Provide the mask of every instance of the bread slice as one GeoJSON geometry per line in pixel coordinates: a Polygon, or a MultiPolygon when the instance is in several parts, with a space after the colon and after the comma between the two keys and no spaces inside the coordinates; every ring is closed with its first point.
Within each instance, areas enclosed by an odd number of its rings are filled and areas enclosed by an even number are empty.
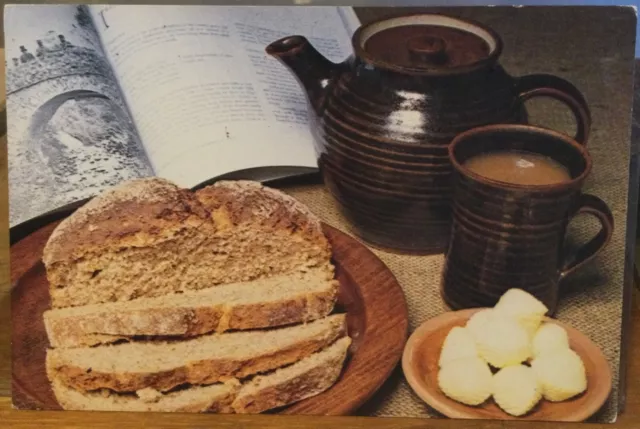
{"type": "Polygon", "coordinates": [[[351,341],[350,337],[343,337],[327,348],[304,359],[290,366],[279,369],[268,375],[254,377],[250,382],[244,384],[232,404],[235,413],[259,413],[267,410],[292,404],[301,400],[318,394],[326,390],[336,382],[341,373],[351,341]]]}
{"type": "Polygon", "coordinates": [[[346,334],[346,319],[344,314],[336,314],[310,323],[266,331],[242,331],[231,333],[209,335],[188,340],[171,342],[161,341],[136,342],[89,348],[51,349],[47,352],[47,373],[50,380],[57,380],[77,390],[88,391],[106,388],[119,392],[132,392],[147,388],[166,391],[183,384],[205,385],[235,377],[242,378],[293,363],[325,347],[346,334]]]}
{"type": "Polygon", "coordinates": [[[217,384],[206,386],[193,386],[164,394],[121,394],[108,391],[98,392],[83,392],[75,390],[55,379],[52,383],[53,391],[60,405],[66,410],[123,411],[189,412],[256,413],[288,405],[323,392],[335,384],[341,373],[351,341],[350,337],[343,337],[328,347],[291,365],[262,376],[257,376],[240,386],[237,380],[231,380],[224,384],[217,384]]]}
{"type": "Polygon", "coordinates": [[[322,231],[320,222],[305,206],[286,194],[251,181],[223,181],[193,193],[158,177],[128,181],[96,197],[58,225],[45,246],[43,257],[49,283],[52,307],[57,308],[162,296],[172,293],[204,289],[216,285],[244,281],[319,267],[333,274],[330,246],[322,231]]]}
{"type": "Polygon", "coordinates": [[[305,273],[293,273],[257,280],[153,298],[140,298],[133,301],[98,304],[49,310],[44,313],[44,322],[51,347],[62,348],[89,346],[110,343],[139,336],[191,337],[216,331],[239,330],[276,327],[284,325],[311,321],[328,315],[335,305],[339,284],[324,270],[315,269],[305,273]]]}
{"type": "Polygon", "coordinates": [[[142,399],[135,394],[115,394],[109,391],[97,392],[83,392],[72,389],[57,380],[52,382],[52,388],[59,405],[65,410],[90,411],[152,412],[185,412],[198,413],[202,412],[233,413],[233,409],[230,406],[237,392],[239,384],[236,379],[223,384],[219,383],[207,386],[195,386],[162,395],[156,395],[154,399],[142,399]]]}

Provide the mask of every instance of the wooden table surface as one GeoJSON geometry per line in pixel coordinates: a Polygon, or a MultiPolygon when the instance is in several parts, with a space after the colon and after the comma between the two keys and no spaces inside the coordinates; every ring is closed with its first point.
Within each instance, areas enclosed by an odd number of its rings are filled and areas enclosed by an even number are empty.
{"type": "MultiPolygon", "coordinates": [[[[262,429],[281,428],[299,429],[320,427],[371,428],[493,429],[504,428],[568,429],[581,428],[622,428],[635,429],[640,428],[640,360],[634,359],[634,355],[640,355],[640,319],[638,290],[634,288],[632,323],[630,337],[629,363],[627,375],[627,392],[626,409],[615,424],[589,425],[566,423],[550,423],[499,421],[480,421],[437,419],[426,420],[417,419],[348,417],[328,417],[318,418],[303,416],[239,416],[178,414],[35,411],[18,411],[12,409],[10,395],[10,340],[9,269],[8,199],[6,137],[2,135],[0,155],[0,248],[0,428],[86,428],[90,426],[97,428],[117,427],[122,429],[155,427],[170,428],[203,428],[208,427],[241,429],[250,428],[262,429]]],[[[4,116],[5,87],[4,82],[4,68],[0,68],[0,114],[4,116]]]]}

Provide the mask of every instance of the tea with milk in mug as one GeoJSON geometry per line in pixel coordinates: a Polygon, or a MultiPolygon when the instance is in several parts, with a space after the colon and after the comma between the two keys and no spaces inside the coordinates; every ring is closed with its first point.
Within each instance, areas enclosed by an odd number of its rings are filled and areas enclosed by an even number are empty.
{"type": "Polygon", "coordinates": [[[550,185],[565,182],[572,179],[568,169],[558,162],[551,158],[537,153],[529,152],[508,150],[485,153],[472,157],[464,162],[463,166],[469,170],[488,179],[519,185],[550,185]]]}

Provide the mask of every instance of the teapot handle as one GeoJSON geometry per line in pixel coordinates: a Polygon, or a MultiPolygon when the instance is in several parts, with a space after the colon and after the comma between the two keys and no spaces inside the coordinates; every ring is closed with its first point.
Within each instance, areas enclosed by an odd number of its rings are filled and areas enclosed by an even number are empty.
{"type": "Polygon", "coordinates": [[[544,74],[533,74],[517,78],[517,90],[519,94],[519,98],[523,103],[535,97],[547,97],[555,99],[567,105],[573,114],[575,118],[577,126],[577,132],[574,138],[577,142],[583,145],[587,144],[588,139],[591,127],[591,116],[589,107],[582,93],[572,84],[564,79],[552,75],[544,74]]]}

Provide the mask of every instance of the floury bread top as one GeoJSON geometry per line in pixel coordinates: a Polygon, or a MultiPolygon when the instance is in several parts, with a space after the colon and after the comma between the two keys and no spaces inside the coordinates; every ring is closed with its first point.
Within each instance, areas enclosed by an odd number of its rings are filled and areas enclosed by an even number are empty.
{"type": "Polygon", "coordinates": [[[331,273],[330,247],[322,232],[318,219],[292,198],[280,192],[249,181],[223,181],[194,193],[180,188],[163,179],[152,178],[129,181],[94,199],[60,224],[52,235],[44,251],[44,259],[51,288],[53,307],[63,307],[129,300],[142,297],[153,297],[175,292],[203,289],[217,284],[244,281],[267,276],[322,267],[331,273]]]}
{"type": "Polygon", "coordinates": [[[164,230],[172,225],[182,229],[187,226],[196,227],[206,223],[209,214],[190,191],[183,190],[166,180],[158,178],[147,178],[130,181],[114,188],[93,199],[60,224],[51,235],[44,250],[43,259],[47,267],[62,261],[73,261],[87,253],[112,250],[130,246],[138,247],[144,244],[144,240],[154,241],[167,232],[164,230]],[[134,240],[129,244],[126,240],[134,240]]]}

